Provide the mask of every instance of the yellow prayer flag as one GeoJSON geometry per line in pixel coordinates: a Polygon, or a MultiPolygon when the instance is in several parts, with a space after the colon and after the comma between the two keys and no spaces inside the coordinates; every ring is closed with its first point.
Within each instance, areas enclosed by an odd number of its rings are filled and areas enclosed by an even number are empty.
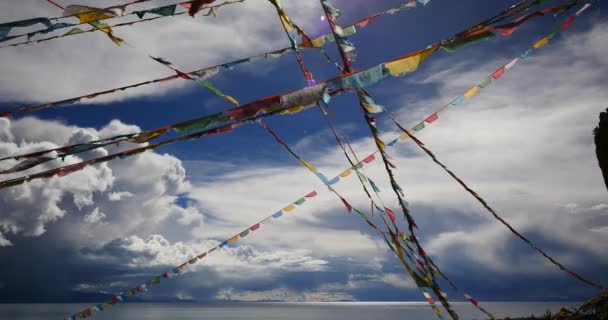
{"type": "Polygon", "coordinates": [[[379,138],[375,138],[377,145],[380,150],[380,151],[384,151],[386,147],[384,142],[380,139],[379,138]]]}
{"type": "Polygon", "coordinates": [[[293,211],[295,208],[296,207],[292,204],[290,204],[290,205],[282,209],[282,211],[289,212],[293,211]]]}
{"type": "Polygon", "coordinates": [[[325,36],[322,36],[315,39],[312,39],[311,42],[312,45],[317,48],[321,47],[326,43],[326,39],[325,36]]]}
{"type": "Polygon", "coordinates": [[[310,163],[304,160],[300,160],[303,165],[305,166],[311,171],[315,173],[317,172],[317,169],[310,163]]]}
{"type": "Polygon", "coordinates": [[[224,98],[237,106],[241,105],[240,104],[236,99],[231,96],[222,94],[221,96],[224,98]]]}
{"type": "Polygon", "coordinates": [[[549,42],[549,39],[546,37],[544,37],[544,38],[535,43],[533,46],[534,49],[537,49],[545,45],[549,42]]]}
{"type": "Polygon", "coordinates": [[[72,28],[71,30],[61,36],[72,35],[84,32],[82,29],[78,28],[72,28]]]}
{"type": "Polygon", "coordinates": [[[231,102],[238,106],[239,105],[241,104],[237,101],[237,100],[230,96],[226,96],[226,100],[227,99],[231,102]]]}
{"type": "Polygon", "coordinates": [[[479,91],[479,87],[477,86],[475,86],[465,93],[464,96],[465,98],[469,99],[476,95],[479,91]]]}
{"type": "Polygon", "coordinates": [[[408,57],[402,59],[387,63],[386,66],[392,76],[397,77],[401,76],[414,71],[418,68],[420,64],[426,60],[435,50],[435,48],[431,48],[433,49],[428,49],[416,55],[408,57]]]}
{"type": "Polygon", "coordinates": [[[352,173],[352,171],[353,170],[349,169],[345,171],[339,175],[340,177],[345,178],[351,175],[352,173]]]}
{"type": "Polygon", "coordinates": [[[362,104],[368,113],[380,113],[384,111],[381,106],[375,104],[371,104],[363,102],[362,104]]]}
{"type": "Polygon", "coordinates": [[[291,107],[280,112],[281,115],[290,114],[295,114],[299,112],[300,112],[306,108],[302,106],[294,106],[296,107],[291,107]]]}
{"type": "Polygon", "coordinates": [[[293,29],[292,25],[291,20],[288,16],[283,13],[280,13],[280,15],[281,21],[285,28],[288,32],[292,30],[294,30],[293,29]]]}
{"type": "Polygon", "coordinates": [[[166,131],[161,131],[163,132],[155,132],[147,134],[144,134],[128,139],[129,142],[138,143],[145,143],[150,141],[158,137],[164,133],[166,131]]]}
{"type": "Polygon", "coordinates": [[[411,136],[407,133],[404,133],[398,138],[402,141],[406,140],[411,136]]]}
{"type": "Polygon", "coordinates": [[[95,11],[86,13],[79,14],[77,15],[80,21],[80,23],[87,23],[110,18],[114,17],[115,16],[106,13],[95,11]]]}
{"type": "Polygon", "coordinates": [[[117,46],[121,46],[124,41],[124,40],[120,38],[115,36],[110,32],[106,33],[109,37],[117,46]]]}
{"type": "Polygon", "coordinates": [[[238,234],[237,236],[235,236],[229,239],[228,242],[229,243],[234,243],[238,241],[239,237],[238,234]]]}

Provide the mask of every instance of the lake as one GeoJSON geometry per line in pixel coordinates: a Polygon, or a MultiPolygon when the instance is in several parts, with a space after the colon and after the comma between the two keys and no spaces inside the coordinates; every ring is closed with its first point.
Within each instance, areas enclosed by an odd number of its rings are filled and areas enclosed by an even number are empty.
{"type": "MultiPolygon", "coordinates": [[[[138,319],[161,320],[197,320],[201,319],[228,320],[262,319],[267,320],[350,320],[398,319],[425,320],[437,319],[426,303],[417,302],[341,302],[339,303],[240,303],[216,305],[187,303],[126,303],[109,308],[102,312],[97,313],[90,319],[126,320],[138,319]]],[[[37,320],[62,319],[93,305],[91,304],[0,304],[0,319],[23,320],[37,320]]],[[[482,306],[501,318],[544,314],[547,309],[555,312],[563,305],[575,305],[579,303],[547,302],[482,302],[482,306]]],[[[455,302],[454,307],[462,319],[486,319],[487,317],[469,304],[462,302],[455,302]]],[[[445,318],[449,319],[447,313],[445,318]]]]}

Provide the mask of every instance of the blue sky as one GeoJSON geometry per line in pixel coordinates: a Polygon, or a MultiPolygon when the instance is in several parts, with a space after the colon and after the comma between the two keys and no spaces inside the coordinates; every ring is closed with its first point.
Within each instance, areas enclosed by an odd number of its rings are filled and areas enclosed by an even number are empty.
{"type": "MultiPolygon", "coordinates": [[[[93,301],[126,290],[214,245],[314,189],[323,190],[319,183],[258,126],[247,125],[229,134],[175,144],[154,152],[88,169],[62,179],[40,181],[0,192],[0,260],[11,262],[0,266],[0,301],[93,301]]],[[[596,3],[559,40],[535,53],[468,104],[451,108],[419,136],[431,149],[521,231],[573,269],[606,285],[608,225],[608,202],[595,159],[591,133],[608,97],[601,84],[607,80],[605,3],[596,3]]],[[[382,241],[357,219],[345,213],[341,204],[328,192],[320,192],[319,198],[279,222],[216,254],[181,277],[165,283],[139,299],[212,301],[241,300],[328,301],[344,300],[381,301],[422,300],[420,295],[382,241]]],[[[272,7],[262,0],[250,0],[221,10],[217,18],[178,17],[116,30],[116,34],[135,44],[137,48],[116,48],[100,34],[87,34],[31,46],[0,49],[0,105],[5,108],[60,99],[167,75],[167,71],[145,58],[144,52],[164,57],[186,71],[288,46],[272,7]]],[[[582,300],[596,293],[566,276],[509,233],[414,146],[406,143],[390,151],[399,169],[397,173],[419,225],[421,241],[445,272],[462,288],[480,300],[582,300]]],[[[186,81],[179,80],[97,100],[89,104],[41,111],[26,117],[0,120],[0,156],[161,126],[230,108],[229,103],[186,81]]],[[[533,19],[509,38],[500,37],[451,53],[434,54],[416,73],[399,79],[388,79],[370,89],[380,103],[391,108],[404,125],[411,126],[474,85],[550,31],[566,18],[549,16],[533,19]]],[[[358,50],[357,69],[372,66],[439,41],[512,5],[516,1],[434,0],[425,6],[383,17],[351,37],[358,50]]],[[[277,59],[250,63],[212,78],[215,85],[244,103],[306,85],[293,55],[287,54],[277,59]]],[[[267,122],[300,153],[331,177],[348,166],[317,109],[311,109],[296,115],[271,118],[267,122]]],[[[346,134],[361,157],[374,150],[354,95],[345,94],[331,101],[340,132],[346,134]]],[[[317,1],[284,0],[286,10],[312,37],[327,31],[317,1]]],[[[344,10],[340,22],[347,23],[396,5],[399,1],[333,1],[344,10]]],[[[29,3],[0,3],[0,21],[59,14],[52,6],[29,3]]],[[[304,51],[304,59],[318,81],[339,74],[314,51],[304,51]]],[[[381,186],[383,198],[396,209],[395,200],[380,164],[372,164],[367,172],[381,186]]],[[[366,209],[369,205],[353,178],[337,186],[356,205],[366,209]]],[[[378,126],[387,140],[399,135],[395,127],[382,118],[378,126]]],[[[462,299],[443,284],[453,300],[462,299]]],[[[114,147],[84,157],[117,151],[114,147]]],[[[337,60],[334,46],[324,47],[337,60]]]]}

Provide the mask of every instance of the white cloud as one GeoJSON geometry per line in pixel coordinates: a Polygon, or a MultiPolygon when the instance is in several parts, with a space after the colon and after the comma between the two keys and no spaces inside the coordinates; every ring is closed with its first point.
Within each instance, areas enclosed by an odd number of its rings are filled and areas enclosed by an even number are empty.
{"type": "Polygon", "coordinates": [[[106,217],[106,216],[103,212],[99,211],[99,207],[96,207],[92,212],[86,215],[85,214],[84,221],[87,223],[91,224],[95,224],[103,221],[106,217]]]}
{"type": "Polygon", "coordinates": [[[223,289],[216,295],[216,299],[220,300],[241,301],[247,301],[251,302],[258,301],[273,301],[296,302],[324,302],[347,301],[352,301],[356,300],[353,296],[347,293],[339,292],[324,292],[312,291],[298,292],[293,290],[282,288],[276,288],[278,289],[256,291],[227,289],[223,289]]]}
{"type": "Polygon", "coordinates": [[[113,192],[108,194],[108,199],[111,201],[119,201],[125,198],[133,197],[134,196],[132,193],[128,192],[113,192]]]}
{"type": "MultiPolygon", "coordinates": [[[[3,240],[0,244],[8,246],[11,233],[31,236],[39,236],[45,233],[48,224],[67,217],[59,227],[70,229],[65,236],[75,241],[90,240],[109,240],[130,234],[135,229],[152,232],[161,221],[173,217],[183,225],[199,225],[203,216],[192,206],[183,208],[176,204],[177,196],[190,188],[180,161],[173,157],[149,152],[132,158],[88,167],[81,171],[62,178],[42,179],[0,191],[0,201],[4,211],[0,218],[0,231],[3,240]],[[95,224],[91,227],[82,228],[81,223],[95,224]],[[108,222],[102,226],[93,222],[108,222]]],[[[1,154],[21,154],[97,138],[114,130],[124,133],[140,131],[138,127],[124,124],[119,121],[113,121],[98,131],[92,128],[81,128],[58,122],[31,118],[10,121],[5,120],[1,123],[3,131],[15,138],[0,142],[1,154]]],[[[23,172],[2,176],[7,179],[81,161],[80,157],[67,157],[65,161],[55,160],[23,172]]],[[[118,147],[112,146],[84,154],[84,157],[98,156],[129,147],[128,143],[118,147]]],[[[2,168],[10,168],[17,161],[3,161],[2,168]]]]}
{"type": "MultiPolygon", "coordinates": [[[[310,251],[300,250],[277,250],[263,251],[246,244],[242,243],[236,247],[225,247],[217,250],[203,259],[185,269],[186,273],[198,271],[209,267],[222,272],[217,275],[222,279],[231,281],[253,279],[272,279],[278,276],[283,272],[304,272],[323,271],[327,270],[327,261],[312,257],[310,251]]],[[[197,256],[219,243],[213,240],[193,243],[177,242],[171,243],[161,235],[156,234],[144,239],[134,236],[114,240],[98,248],[85,250],[85,255],[88,259],[102,261],[113,261],[135,268],[144,268],[158,266],[172,268],[197,256]]],[[[210,281],[205,277],[200,277],[199,281],[210,281]]]]}

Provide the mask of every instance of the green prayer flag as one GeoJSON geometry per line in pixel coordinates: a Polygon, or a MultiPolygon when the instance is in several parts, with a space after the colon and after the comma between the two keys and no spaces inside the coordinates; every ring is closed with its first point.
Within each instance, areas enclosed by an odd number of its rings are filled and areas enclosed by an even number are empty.
{"type": "Polygon", "coordinates": [[[201,83],[202,85],[213,92],[218,95],[223,95],[223,93],[216,87],[210,82],[208,81],[206,81],[201,83]]]}
{"type": "Polygon", "coordinates": [[[172,127],[180,136],[184,136],[195,132],[207,129],[214,125],[224,123],[230,120],[230,118],[222,112],[211,115],[197,119],[186,122],[172,127]]]}
{"type": "Polygon", "coordinates": [[[356,172],[358,176],[363,182],[367,182],[367,180],[366,176],[361,173],[357,171],[356,172]]]}
{"type": "Polygon", "coordinates": [[[306,203],[306,199],[305,198],[301,198],[299,199],[295,202],[294,203],[298,205],[302,205],[305,201],[306,203]]]}
{"type": "Polygon", "coordinates": [[[154,9],[148,10],[135,11],[134,13],[141,19],[143,18],[146,13],[151,13],[156,14],[162,16],[171,16],[175,14],[176,6],[177,5],[171,5],[167,6],[154,9]]]}
{"type": "Polygon", "coordinates": [[[490,31],[486,31],[471,37],[456,40],[447,44],[442,46],[441,48],[450,53],[452,53],[468,45],[476,43],[485,40],[493,38],[497,35],[490,31]]]}
{"type": "Polygon", "coordinates": [[[365,220],[369,220],[369,218],[364,213],[359,210],[355,208],[352,209],[358,214],[365,220]]]}
{"type": "Polygon", "coordinates": [[[424,122],[422,122],[420,123],[413,128],[414,131],[420,131],[424,129],[425,127],[425,126],[424,122]]]}
{"type": "Polygon", "coordinates": [[[413,277],[415,282],[418,287],[429,287],[429,284],[417,274],[415,273],[413,273],[413,277]]]}
{"type": "Polygon", "coordinates": [[[487,78],[479,84],[477,85],[481,88],[485,88],[491,85],[492,81],[493,80],[489,77],[487,78]]]}

